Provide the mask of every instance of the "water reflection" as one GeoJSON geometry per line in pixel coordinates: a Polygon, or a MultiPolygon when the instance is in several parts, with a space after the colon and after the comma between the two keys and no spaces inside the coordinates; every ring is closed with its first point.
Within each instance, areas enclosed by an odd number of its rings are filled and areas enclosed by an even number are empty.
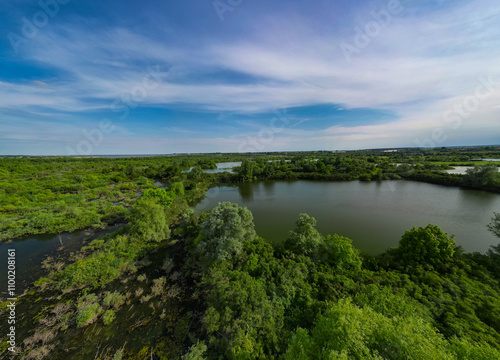
{"type": "Polygon", "coordinates": [[[254,198],[254,184],[248,183],[243,183],[245,184],[241,184],[238,188],[239,194],[242,200],[245,201],[252,201],[254,198]]]}
{"type": "Polygon", "coordinates": [[[269,197],[273,197],[275,192],[275,186],[276,182],[272,181],[267,181],[262,183],[265,195],[269,198],[269,197]]]}
{"type": "Polygon", "coordinates": [[[220,188],[218,196],[212,193],[209,201],[203,205],[203,211],[208,211],[222,201],[230,201],[249,208],[253,214],[257,232],[267,240],[278,243],[284,241],[300,213],[307,213],[317,219],[319,231],[325,234],[337,233],[352,239],[356,247],[371,254],[378,254],[392,247],[396,247],[404,232],[416,226],[438,225],[446,232],[457,235],[455,239],[468,252],[477,251],[485,253],[491,245],[495,245],[499,242],[485,227],[495,212],[500,210],[500,195],[474,190],[465,190],[455,187],[448,187],[424,183],[400,180],[402,181],[364,182],[355,182],[282,181],[240,184],[236,186],[220,188]]]}

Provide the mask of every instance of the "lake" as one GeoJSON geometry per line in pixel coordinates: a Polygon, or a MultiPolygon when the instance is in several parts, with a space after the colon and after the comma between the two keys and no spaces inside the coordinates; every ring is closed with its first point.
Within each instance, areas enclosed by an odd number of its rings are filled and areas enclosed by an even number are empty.
{"type": "Polygon", "coordinates": [[[210,210],[222,201],[234,202],[247,207],[253,212],[257,233],[271,242],[284,242],[300,213],[306,213],[318,219],[317,229],[324,234],[336,233],[351,238],[358,249],[373,254],[379,254],[391,247],[395,247],[406,230],[431,223],[439,226],[446,232],[457,235],[454,240],[468,252],[476,251],[485,253],[491,245],[497,245],[500,241],[485,228],[495,212],[500,212],[500,195],[481,191],[463,189],[410,181],[361,182],[270,181],[257,183],[247,183],[234,186],[212,188],[207,193],[207,197],[194,207],[196,212],[210,210]]]}

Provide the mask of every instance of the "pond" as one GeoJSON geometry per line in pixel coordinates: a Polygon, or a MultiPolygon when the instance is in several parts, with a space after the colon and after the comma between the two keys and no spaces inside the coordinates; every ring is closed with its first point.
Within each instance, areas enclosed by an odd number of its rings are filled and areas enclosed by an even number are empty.
{"type": "Polygon", "coordinates": [[[284,242],[300,213],[306,213],[316,218],[318,222],[317,227],[322,234],[339,234],[352,239],[356,248],[371,254],[379,254],[391,247],[395,247],[406,230],[416,227],[431,224],[439,225],[445,232],[456,235],[455,241],[464,248],[466,252],[486,252],[490,246],[498,244],[500,240],[490,233],[486,228],[495,211],[500,213],[500,195],[481,191],[463,189],[409,181],[357,182],[273,181],[267,182],[240,184],[236,186],[211,188],[207,193],[207,197],[194,207],[196,212],[207,211],[223,201],[234,202],[247,207],[253,212],[257,233],[273,243],[284,242]]]}

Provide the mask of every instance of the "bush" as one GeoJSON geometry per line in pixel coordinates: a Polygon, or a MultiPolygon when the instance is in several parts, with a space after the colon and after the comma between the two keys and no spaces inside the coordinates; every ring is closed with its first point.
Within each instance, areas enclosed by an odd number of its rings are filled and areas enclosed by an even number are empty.
{"type": "Polygon", "coordinates": [[[105,297],[103,301],[103,305],[109,308],[109,307],[113,307],[117,310],[124,302],[124,296],[122,295],[118,292],[113,292],[111,293],[110,293],[105,297]]]}
{"type": "Polygon", "coordinates": [[[174,198],[177,197],[184,196],[184,187],[182,182],[175,182],[170,185],[168,189],[171,194],[172,194],[174,198]]]}
{"type": "Polygon", "coordinates": [[[151,295],[154,297],[160,295],[164,292],[166,283],[166,278],[164,277],[160,277],[162,278],[154,279],[153,282],[152,291],[151,295]]]}
{"type": "Polygon", "coordinates": [[[207,350],[207,346],[203,342],[199,342],[191,347],[188,352],[182,358],[182,360],[202,360],[204,359],[204,355],[207,350]]]}
{"type": "Polygon", "coordinates": [[[148,189],[146,190],[145,190],[141,198],[141,200],[153,200],[162,205],[166,208],[170,208],[173,202],[174,198],[174,196],[172,196],[172,193],[168,192],[164,189],[148,189]]]}
{"type": "Polygon", "coordinates": [[[159,242],[168,239],[170,235],[170,231],[165,213],[163,207],[151,200],[143,200],[135,203],[132,207],[127,217],[130,222],[129,227],[131,234],[137,236],[144,241],[152,241],[159,242]]]}
{"type": "Polygon", "coordinates": [[[84,307],[77,313],[76,318],[77,326],[80,327],[86,326],[94,322],[97,318],[102,312],[102,310],[101,306],[97,303],[93,303],[84,307]]]}
{"type": "Polygon", "coordinates": [[[103,321],[106,326],[110,324],[115,320],[116,316],[116,314],[114,310],[108,310],[104,313],[103,317],[103,321]]]}

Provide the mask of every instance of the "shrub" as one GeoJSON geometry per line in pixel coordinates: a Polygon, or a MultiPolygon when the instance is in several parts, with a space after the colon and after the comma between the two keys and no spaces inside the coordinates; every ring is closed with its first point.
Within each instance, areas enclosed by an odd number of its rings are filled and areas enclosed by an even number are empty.
{"type": "Polygon", "coordinates": [[[80,327],[86,326],[94,322],[97,318],[102,312],[102,310],[101,306],[97,303],[93,303],[84,307],[77,313],[76,318],[77,326],[80,327]]]}
{"type": "Polygon", "coordinates": [[[171,272],[174,266],[174,263],[172,259],[167,256],[167,257],[164,261],[162,267],[161,267],[167,274],[171,272]]]}
{"type": "Polygon", "coordinates": [[[128,214],[127,218],[130,222],[129,228],[132,235],[138,236],[142,241],[152,241],[159,242],[168,239],[170,235],[170,231],[165,213],[163,207],[151,200],[143,200],[135,203],[128,214]]]}
{"type": "Polygon", "coordinates": [[[144,291],[145,290],[141,287],[139,287],[135,292],[135,296],[138,297],[142,295],[144,291]]]}
{"type": "Polygon", "coordinates": [[[108,310],[104,313],[103,317],[103,321],[106,326],[110,324],[115,320],[116,316],[116,314],[114,310],[108,310]]]}
{"type": "Polygon", "coordinates": [[[168,191],[174,196],[172,197],[177,197],[185,195],[184,194],[184,187],[182,182],[175,182],[170,185],[168,191]]]}
{"type": "Polygon", "coordinates": [[[164,277],[160,277],[162,278],[154,279],[153,282],[152,291],[151,295],[154,297],[155,296],[161,295],[164,291],[164,290],[166,283],[166,278],[164,277]]]}
{"type": "Polygon", "coordinates": [[[111,292],[105,297],[103,301],[103,305],[107,307],[113,307],[117,310],[124,302],[124,296],[122,295],[118,292],[111,292]]]}
{"type": "Polygon", "coordinates": [[[172,193],[168,192],[164,189],[147,189],[143,194],[141,198],[141,200],[145,200],[152,199],[154,200],[163,206],[164,207],[169,209],[172,204],[174,199],[174,196],[172,196],[172,193]]]}

